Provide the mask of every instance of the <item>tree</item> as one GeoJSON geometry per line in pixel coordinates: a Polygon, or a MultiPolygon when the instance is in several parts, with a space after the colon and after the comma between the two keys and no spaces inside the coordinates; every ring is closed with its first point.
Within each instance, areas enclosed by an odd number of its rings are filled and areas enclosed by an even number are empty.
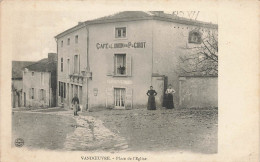
{"type": "MultiPolygon", "coordinates": [[[[194,45],[188,44],[183,48],[187,51],[186,52],[185,54],[179,57],[180,68],[180,72],[181,74],[192,75],[198,75],[207,76],[218,75],[218,41],[217,34],[211,31],[208,31],[207,35],[204,37],[201,36],[201,39],[199,36],[197,44],[194,45]]],[[[189,37],[191,36],[190,32],[189,37]]]]}

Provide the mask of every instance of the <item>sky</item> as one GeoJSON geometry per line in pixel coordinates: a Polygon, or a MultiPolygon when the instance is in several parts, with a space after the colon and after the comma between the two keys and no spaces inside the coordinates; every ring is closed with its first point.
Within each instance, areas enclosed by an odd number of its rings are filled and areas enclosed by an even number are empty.
{"type": "MultiPolygon", "coordinates": [[[[38,4],[30,5],[24,7],[12,5],[13,9],[11,13],[12,17],[10,21],[12,30],[12,60],[21,61],[35,61],[39,60],[43,58],[47,58],[48,54],[53,52],[56,53],[56,43],[54,37],[58,34],[76,25],[81,21],[85,21],[112,14],[116,13],[123,10],[94,10],[96,9],[87,10],[84,5],[76,4],[71,5],[71,9],[70,7],[63,8],[61,5],[50,10],[48,6],[44,7],[40,7],[38,4]]],[[[197,20],[205,21],[208,22],[217,23],[217,15],[212,12],[204,12],[200,11],[197,20]]],[[[171,13],[173,11],[164,11],[167,13],[171,13]]]]}

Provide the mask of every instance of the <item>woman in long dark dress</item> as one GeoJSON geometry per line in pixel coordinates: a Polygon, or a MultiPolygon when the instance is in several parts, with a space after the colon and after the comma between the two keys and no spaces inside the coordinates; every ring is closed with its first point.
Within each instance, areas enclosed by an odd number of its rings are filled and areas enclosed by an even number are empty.
{"type": "Polygon", "coordinates": [[[175,92],[175,90],[170,86],[172,85],[169,85],[165,93],[166,95],[166,101],[165,105],[167,109],[173,109],[174,108],[173,95],[175,92]]]}
{"type": "Polygon", "coordinates": [[[147,95],[149,96],[148,99],[148,104],[147,109],[150,110],[156,110],[155,95],[156,97],[157,93],[154,89],[153,91],[153,87],[151,86],[150,85],[150,90],[148,90],[147,95]]]}

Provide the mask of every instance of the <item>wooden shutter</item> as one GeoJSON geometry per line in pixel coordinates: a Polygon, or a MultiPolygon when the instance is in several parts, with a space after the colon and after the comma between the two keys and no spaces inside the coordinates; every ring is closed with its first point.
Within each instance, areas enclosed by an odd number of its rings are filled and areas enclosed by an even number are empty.
{"type": "Polygon", "coordinates": [[[126,99],[125,105],[125,109],[132,109],[133,101],[133,92],[132,88],[126,88],[126,94],[125,101],[126,99]]]}
{"type": "Polygon", "coordinates": [[[107,54],[106,56],[106,60],[105,60],[107,64],[107,76],[113,76],[114,74],[115,63],[114,59],[115,61],[115,56],[111,54],[107,54]]]}
{"type": "Polygon", "coordinates": [[[107,89],[106,87],[106,107],[108,108],[112,108],[110,109],[114,108],[114,91],[112,87],[108,87],[107,89]]]}
{"type": "Polygon", "coordinates": [[[63,87],[64,85],[64,98],[66,98],[66,83],[64,83],[63,87]]]}
{"type": "Polygon", "coordinates": [[[126,57],[126,72],[127,76],[131,76],[132,74],[132,60],[131,55],[127,54],[126,57]]]}

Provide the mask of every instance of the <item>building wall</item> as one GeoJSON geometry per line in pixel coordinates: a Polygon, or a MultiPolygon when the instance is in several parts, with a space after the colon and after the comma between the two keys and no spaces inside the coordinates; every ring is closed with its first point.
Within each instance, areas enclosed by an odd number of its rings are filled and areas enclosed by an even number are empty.
{"type": "Polygon", "coordinates": [[[195,107],[218,107],[218,77],[180,77],[179,82],[180,87],[179,89],[180,103],[180,107],[188,108],[195,107]]]}
{"type": "Polygon", "coordinates": [[[12,97],[11,95],[12,106],[13,108],[18,107],[19,107],[23,106],[23,96],[22,92],[23,86],[23,80],[21,79],[12,79],[12,97]]]}
{"type": "Polygon", "coordinates": [[[113,106],[114,100],[114,88],[126,88],[126,101],[130,109],[132,102],[136,108],[140,106],[146,106],[147,102],[147,98],[146,93],[149,88],[151,84],[152,64],[152,28],[148,27],[153,23],[151,21],[147,20],[143,21],[123,22],[102,24],[94,25],[90,26],[89,31],[90,35],[89,40],[90,40],[89,47],[90,47],[89,54],[90,71],[92,72],[92,80],[90,80],[88,84],[89,88],[89,99],[91,107],[108,107],[113,106]],[[131,75],[125,76],[113,76],[114,66],[114,54],[126,54],[127,59],[131,57],[131,75]],[[127,44],[129,41],[132,44],[140,42],[145,42],[145,47],[141,48],[128,47],[120,48],[100,48],[99,44],[104,44],[108,43],[108,46],[112,44],[119,43],[123,43],[127,44]],[[115,38],[115,27],[126,27],[127,34],[126,38],[115,38]],[[98,94],[96,97],[94,94],[94,89],[98,89],[98,94]]]}
{"type": "Polygon", "coordinates": [[[168,77],[168,84],[171,84],[176,91],[176,95],[174,95],[174,101],[177,106],[179,105],[179,96],[177,95],[179,92],[179,83],[180,67],[179,60],[180,56],[184,55],[192,51],[187,49],[192,47],[201,46],[201,44],[197,45],[198,44],[188,43],[189,32],[195,29],[200,31],[203,37],[207,36],[208,29],[212,32],[217,30],[208,28],[195,26],[176,23],[163,21],[154,21],[153,40],[153,73],[156,73],[160,75],[164,75],[168,77]]]}
{"type": "MultiPolygon", "coordinates": [[[[80,29],[70,33],[58,39],[58,84],[64,84],[62,93],[66,92],[66,97],[59,95],[58,100],[59,105],[63,105],[66,107],[71,107],[71,100],[76,91],[80,99],[80,104],[86,107],[96,108],[97,107],[114,107],[114,88],[126,88],[126,103],[128,108],[146,107],[147,103],[147,98],[146,93],[151,84],[158,88],[163,89],[154,89],[162,95],[167,81],[163,81],[159,78],[153,78],[152,75],[154,74],[163,78],[168,78],[168,84],[172,84],[176,92],[174,99],[177,106],[179,105],[179,74],[179,56],[188,53],[186,47],[193,47],[197,45],[188,43],[188,35],[190,31],[199,27],[189,25],[179,24],[171,22],[152,20],[143,20],[139,21],[135,21],[111,23],[99,24],[93,24],[88,26],[89,33],[86,27],[80,29]],[[131,59],[131,75],[123,76],[114,76],[114,54],[124,54],[131,59]],[[80,65],[80,72],[87,69],[87,45],[89,45],[89,67],[92,74],[92,78],[87,80],[80,74],[73,74],[74,64],[73,61],[75,54],[79,55],[80,65]],[[126,38],[115,38],[115,27],[126,27],[126,38]],[[144,42],[146,47],[135,48],[134,43],[144,42]],[[127,47],[113,48],[117,43],[124,43],[127,47]],[[74,76],[69,78],[67,59],[70,59],[70,73],[74,76]],[[75,35],[79,36],[78,44],[75,44],[75,35]],[[63,58],[63,72],[61,72],[61,58],[63,58]],[[87,32],[89,35],[89,44],[87,44],[87,32]],[[67,45],[67,38],[70,38],[70,45],[67,45]],[[61,47],[61,41],[63,41],[63,47],[61,47]],[[129,47],[126,44],[131,43],[129,47]]],[[[156,98],[159,108],[162,104],[162,96],[156,98]]],[[[202,33],[209,29],[203,28],[199,28],[202,33]]],[[[57,95],[62,91],[58,90],[57,95]]]]}
{"type": "Polygon", "coordinates": [[[50,75],[52,75],[48,72],[34,72],[34,74],[32,77],[32,71],[27,71],[26,69],[23,73],[23,92],[26,93],[26,107],[32,106],[33,107],[49,107],[50,105],[50,100],[51,96],[50,91],[51,91],[50,86],[50,75]],[[45,99],[43,100],[40,99],[39,89],[44,89],[45,91],[45,99]],[[34,88],[34,99],[30,98],[30,89],[33,88],[34,88]],[[41,73],[43,73],[44,77],[44,81],[42,84],[41,79],[41,73]]]}
{"type": "Polygon", "coordinates": [[[72,74],[76,75],[80,75],[82,70],[83,71],[85,67],[86,69],[87,61],[87,32],[86,28],[82,28],[74,32],[70,33],[63,37],[59,39],[58,40],[58,63],[57,74],[58,78],[57,82],[57,88],[58,104],[59,106],[64,105],[65,107],[69,107],[72,105],[70,105],[72,98],[76,92],[76,86],[81,86],[82,88],[82,83],[79,83],[71,82],[69,75],[72,74]],[[74,56],[78,54],[79,64],[79,73],[77,74],[74,73],[74,56]],[[65,98],[61,96],[60,91],[59,93],[60,88],[58,84],[63,83],[66,85],[66,89],[67,93],[65,98]],[[63,58],[63,71],[61,71],[61,58],[63,58]],[[78,43],[75,43],[75,36],[78,35],[78,43]],[[67,44],[68,38],[70,38],[70,45],[67,44]],[[61,41],[63,41],[63,48],[61,45],[61,41]],[[68,65],[68,59],[70,60],[68,65]]]}

